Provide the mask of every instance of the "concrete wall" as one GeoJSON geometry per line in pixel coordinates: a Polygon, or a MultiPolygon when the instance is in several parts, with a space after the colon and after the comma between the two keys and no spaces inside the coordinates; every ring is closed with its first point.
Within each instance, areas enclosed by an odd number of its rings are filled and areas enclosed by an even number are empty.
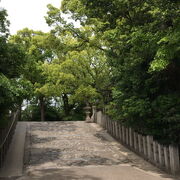
{"type": "Polygon", "coordinates": [[[11,140],[13,136],[13,134],[15,130],[17,122],[19,118],[19,111],[18,111],[14,113],[13,114],[11,120],[6,128],[0,129],[0,168],[2,167],[4,160],[10,144],[11,140]]]}

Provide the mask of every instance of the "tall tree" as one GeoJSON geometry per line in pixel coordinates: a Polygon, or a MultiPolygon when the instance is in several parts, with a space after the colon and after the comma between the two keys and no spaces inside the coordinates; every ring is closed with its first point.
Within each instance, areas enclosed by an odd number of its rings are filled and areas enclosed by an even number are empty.
{"type": "Polygon", "coordinates": [[[41,121],[45,121],[45,103],[46,99],[45,96],[38,91],[36,91],[36,89],[44,85],[46,77],[42,74],[41,65],[45,62],[51,61],[52,57],[52,53],[51,52],[46,46],[45,42],[47,37],[48,37],[48,33],[44,33],[40,31],[38,31],[30,30],[26,28],[25,29],[18,31],[17,34],[12,36],[10,40],[12,40],[10,41],[19,45],[23,48],[26,53],[26,58],[28,62],[24,68],[23,77],[30,81],[33,86],[34,90],[34,95],[38,98],[41,115],[41,121]]]}
{"type": "MultiPolygon", "coordinates": [[[[66,42],[64,40],[64,49],[65,47],[70,50],[64,55],[63,54],[63,58],[54,59],[51,63],[46,63],[42,66],[44,73],[47,77],[47,80],[45,85],[38,90],[48,96],[57,96],[62,97],[63,101],[65,114],[68,115],[76,103],[97,103],[97,101],[102,104],[106,103],[111,91],[110,83],[109,79],[110,79],[109,67],[108,67],[104,53],[98,50],[91,48],[87,47],[83,49],[71,48],[80,43],[72,37],[70,42],[69,37],[66,42]]],[[[67,37],[62,38],[63,40],[67,37]]]]}
{"type": "Polygon", "coordinates": [[[129,0],[125,1],[111,0],[94,0],[90,1],[82,0],[63,0],[61,11],[49,6],[50,9],[48,23],[51,24],[57,24],[56,28],[62,31],[67,30],[73,34],[84,44],[95,47],[105,52],[109,63],[111,66],[111,71],[113,75],[112,81],[115,86],[113,90],[113,102],[111,102],[110,112],[116,118],[127,124],[131,124],[135,129],[144,133],[152,134],[157,138],[163,140],[165,136],[168,141],[172,141],[180,143],[180,139],[177,133],[180,129],[180,124],[179,119],[180,113],[179,109],[180,105],[179,99],[180,93],[179,80],[179,44],[180,38],[179,34],[180,24],[179,25],[180,2],[175,0],[147,0],[143,1],[139,0],[129,0]],[[70,15],[75,20],[79,20],[83,27],[92,27],[93,41],[89,35],[70,25],[66,24],[63,20],[59,18],[62,14],[62,12],[70,15]],[[93,43],[94,38],[96,43],[93,43]],[[162,128],[158,129],[160,125],[162,128]]]}
{"type": "Polygon", "coordinates": [[[9,28],[9,22],[7,19],[7,14],[6,10],[2,9],[0,11],[0,120],[2,121],[3,119],[7,120],[6,115],[8,114],[9,110],[14,110],[18,103],[21,99],[22,98],[20,94],[25,93],[24,89],[22,88],[18,88],[21,86],[21,82],[19,80],[21,73],[26,61],[25,60],[25,56],[24,52],[21,48],[21,47],[8,41],[9,33],[8,26],[9,28]]]}

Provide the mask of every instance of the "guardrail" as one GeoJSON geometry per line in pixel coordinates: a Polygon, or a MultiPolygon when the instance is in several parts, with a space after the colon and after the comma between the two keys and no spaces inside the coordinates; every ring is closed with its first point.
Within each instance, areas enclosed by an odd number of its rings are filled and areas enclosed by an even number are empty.
{"type": "Polygon", "coordinates": [[[156,166],[170,173],[175,175],[180,173],[180,156],[179,147],[174,145],[165,146],[154,140],[152,136],[144,136],[134,131],[132,128],[124,126],[117,121],[111,120],[108,116],[104,114],[100,111],[99,110],[96,114],[96,118],[95,122],[96,122],[100,125],[107,130],[108,133],[127,147],[141,156],[156,166]]]}
{"type": "Polygon", "coordinates": [[[2,128],[0,128],[0,168],[2,167],[5,157],[9,147],[11,141],[16,127],[16,124],[18,120],[18,115],[19,115],[18,111],[14,113],[13,114],[10,121],[7,126],[8,127],[2,128]]]}

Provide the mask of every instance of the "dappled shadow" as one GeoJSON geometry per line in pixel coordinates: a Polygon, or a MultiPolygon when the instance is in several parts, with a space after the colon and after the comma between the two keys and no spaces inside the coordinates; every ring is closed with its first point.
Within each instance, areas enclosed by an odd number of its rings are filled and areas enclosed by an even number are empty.
{"type": "Polygon", "coordinates": [[[59,122],[53,121],[55,122],[32,122],[31,125],[31,131],[47,131],[47,127],[48,127],[48,131],[52,131],[55,132],[60,131],[64,131],[71,132],[76,130],[77,128],[77,127],[74,122],[60,121],[62,122],[57,121],[59,122]]]}
{"type": "Polygon", "coordinates": [[[42,138],[41,136],[41,138],[36,135],[31,135],[31,143],[35,144],[46,143],[56,140],[56,137],[44,137],[42,138]]]}
{"type": "Polygon", "coordinates": [[[31,151],[30,155],[29,153],[29,158],[27,166],[28,164],[33,165],[37,165],[44,164],[50,162],[56,161],[60,157],[62,153],[60,149],[50,148],[32,148],[31,151]]]}
{"type": "Polygon", "coordinates": [[[104,132],[98,132],[95,134],[93,135],[103,141],[107,141],[110,142],[110,141],[104,134],[104,132]]]}
{"type": "Polygon", "coordinates": [[[128,163],[133,167],[140,169],[146,172],[158,174],[163,178],[170,178],[176,180],[180,180],[180,176],[176,177],[170,174],[168,174],[164,171],[155,166],[146,160],[138,154],[130,149],[130,148],[119,140],[120,139],[115,138],[108,133],[107,134],[112,138],[114,142],[118,142],[117,147],[119,148],[119,152],[126,156],[127,163],[128,163]]]}
{"type": "Polygon", "coordinates": [[[160,174],[164,178],[169,178],[170,176],[166,174],[162,173],[152,166],[151,166],[122,145],[117,143],[115,139],[113,138],[103,130],[97,129],[90,126],[90,127],[85,124],[70,122],[47,122],[43,123],[31,123],[29,132],[30,142],[28,149],[29,154],[28,157],[29,162],[27,164],[28,168],[33,171],[32,178],[28,179],[38,179],[49,180],[50,178],[54,180],[71,180],[75,179],[92,180],[98,180],[102,179],[97,177],[81,174],[83,173],[78,174],[74,171],[74,167],[81,168],[85,166],[89,167],[93,166],[100,167],[101,165],[109,167],[113,165],[128,164],[148,172],[152,173],[156,173],[160,174]],[[67,169],[61,168],[63,167],[68,167],[67,169]],[[53,169],[56,167],[58,169],[53,169]],[[47,132],[40,132],[45,131],[47,132]]]}
{"type": "MultiPolygon", "coordinates": [[[[81,173],[79,173],[73,170],[67,169],[43,169],[45,170],[41,169],[43,170],[35,170],[32,175],[28,178],[30,179],[26,178],[26,180],[36,179],[39,180],[50,180],[48,179],[57,180],[102,180],[102,178],[96,177],[92,175],[85,175],[81,173]]],[[[25,179],[21,179],[24,180],[25,180],[25,179]]]]}
{"type": "Polygon", "coordinates": [[[128,160],[126,159],[113,159],[105,157],[94,155],[91,156],[87,155],[85,156],[81,156],[81,157],[76,159],[72,159],[69,163],[65,164],[68,166],[81,166],[96,165],[116,165],[128,163],[128,160]]]}
{"type": "Polygon", "coordinates": [[[54,161],[61,155],[61,150],[58,148],[44,147],[43,148],[44,144],[49,144],[53,141],[56,140],[56,137],[40,137],[37,135],[31,134],[30,131],[27,131],[26,138],[26,142],[24,158],[24,166],[26,167],[30,165],[38,165],[54,161]],[[36,147],[37,145],[41,147],[36,147]]]}

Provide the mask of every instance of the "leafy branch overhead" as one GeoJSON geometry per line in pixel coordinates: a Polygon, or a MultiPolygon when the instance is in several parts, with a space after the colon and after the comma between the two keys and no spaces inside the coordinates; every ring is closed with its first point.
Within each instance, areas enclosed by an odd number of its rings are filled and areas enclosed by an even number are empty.
{"type": "Polygon", "coordinates": [[[120,121],[126,125],[132,127],[139,132],[152,135],[163,143],[175,143],[180,144],[180,138],[179,134],[180,128],[180,31],[180,1],[176,0],[73,0],[62,0],[61,8],[57,8],[49,4],[46,19],[47,24],[51,27],[51,31],[47,33],[31,30],[26,28],[20,31],[15,35],[9,37],[7,14],[5,10],[0,12],[0,108],[5,107],[2,112],[6,112],[18,104],[21,105],[24,99],[29,100],[32,106],[28,110],[33,114],[34,103],[38,107],[41,114],[41,120],[45,120],[46,111],[49,107],[58,105],[57,111],[60,112],[62,119],[71,119],[80,113],[83,120],[83,107],[87,102],[91,105],[97,105],[99,109],[103,109],[113,118],[120,121]]]}

